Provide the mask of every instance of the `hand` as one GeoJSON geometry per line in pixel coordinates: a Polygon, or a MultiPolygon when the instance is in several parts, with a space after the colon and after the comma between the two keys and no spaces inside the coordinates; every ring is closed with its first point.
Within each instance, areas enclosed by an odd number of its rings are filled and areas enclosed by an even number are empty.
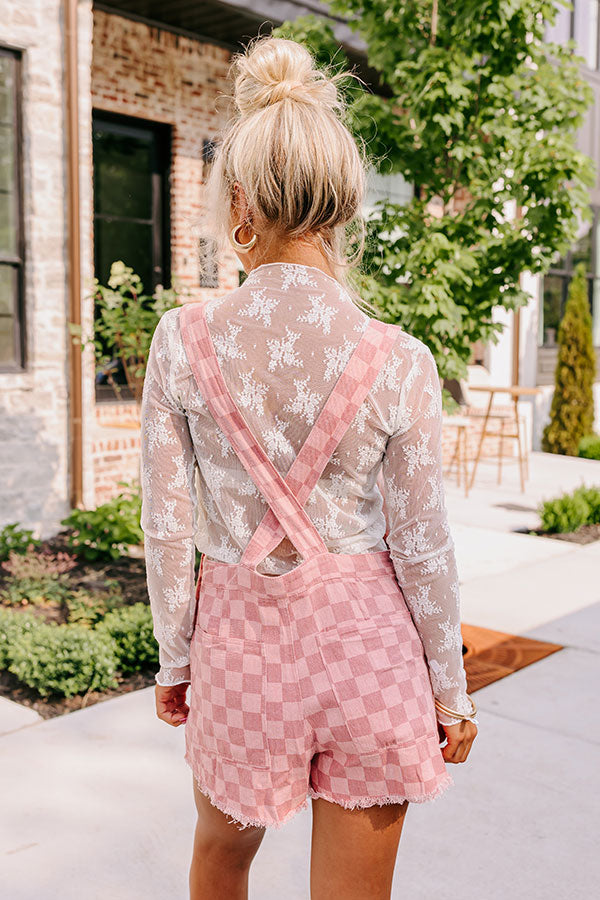
{"type": "Polygon", "coordinates": [[[446,762],[455,763],[465,762],[468,756],[474,740],[478,732],[476,725],[467,719],[453,725],[446,725],[438,724],[439,733],[441,738],[445,737],[447,740],[447,744],[442,750],[443,757],[446,762]]]}
{"type": "Polygon", "coordinates": [[[186,722],[189,711],[189,707],[185,701],[187,689],[190,682],[169,686],[164,686],[156,684],[155,688],[156,710],[158,718],[175,727],[186,722]]]}

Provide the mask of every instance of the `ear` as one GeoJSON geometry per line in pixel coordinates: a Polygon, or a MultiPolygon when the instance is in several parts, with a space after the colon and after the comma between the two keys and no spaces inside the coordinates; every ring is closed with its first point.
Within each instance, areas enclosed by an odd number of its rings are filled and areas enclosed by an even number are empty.
{"type": "Polygon", "coordinates": [[[241,184],[237,181],[235,181],[233,186],[232,203],[232,209],[235,213],[238,222],[250,220],[249,209],[245,193],[241,184]]]}

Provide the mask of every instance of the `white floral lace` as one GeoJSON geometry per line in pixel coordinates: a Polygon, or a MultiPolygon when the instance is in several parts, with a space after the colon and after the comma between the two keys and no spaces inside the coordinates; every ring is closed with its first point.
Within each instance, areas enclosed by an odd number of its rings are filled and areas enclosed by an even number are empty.
{"type": "MultiPolygon", "coordinates": [[[[393,350],[305,506],[331,553],[359,553],[389,549],[397,576],[424,647],[435,696],[449,709],[469,713],[459,616],[459,592],[454,547],[447,523],[441,465],[441,393],[435,362],[427,346],[402,331],[393,350]]],[[[208,411],[189,366],[179,331],[178,307],[163,314],[152,340],[142,399],[142,512],[148,589],[160,655],[159,685],[189,682],[189,651],[195,611],[194,546],[210,558],[236,564],[268,507],[208,411]]],[[[207,303],[207,320],[223,374],[235,401],[281,475],[286,474],[369,321],[339,283],[316,267],[276,262],[255,267],[240,287],[207,303]]],[[[266,574],[283,574],[302,561],[286,537],[258,569],[266,574]]],[[[445,725],[457,720],[439,715],[445,725]]]]}

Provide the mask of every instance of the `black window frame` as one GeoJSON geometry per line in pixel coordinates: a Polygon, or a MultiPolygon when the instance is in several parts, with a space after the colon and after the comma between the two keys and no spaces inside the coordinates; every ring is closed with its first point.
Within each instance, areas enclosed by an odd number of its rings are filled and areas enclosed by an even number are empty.
{"type": "Polygon", "coordinates": [[[11,317],[14,322],[14,363],[0,363],[0,373],[22,372],[27,369],[25,314],[25,242],[23,180],[23,133],[22,110],[22,68],[23,52],[0,44],[0,55],[12,58],[15,63],[15,76],[13,90],[13,102],[15,153],[15,170],[14,177],[15,181],[16,229],[16,255],[0,252],[0,266],[7,266],[16,272],[16,289],[13,293],[13,311],[11,317]]]}
{"type": "MultiPolygon", "coordinates": [[[[172,127],[168,124],[142,118],[94,108],[92,112],[92,128],[95,129],[98,122],[105,124],[115,133],[124,134],[134,134],[143,131],[153,131],[158,137],[158,152],[164,155],[162,172],[152,174],[152,215],[148,222],[152,223],[153,245],[152,271],[153,275],[152,284],[144,284],[144,292],[151,295],[159,283],[166,288],[171,287],[170,204],[171,197],[170,184],[172,149],[172,127]],[[161,278],[155,278],[158,260],[161,261],[161,278]]],[[[116,219],[114,215],[97,213],[94,199],[93,212],[94,246],[95,246],[96,220],[116,219]]],[[[94,248],[94,271],[97,278],[96,252],[94,248]]]]}
{"type": "MultiPolygon", "coordinates": [[[[552,266],[546,273],[542,280],[541,293],[542,339],[538,346],[545,348],[555,347],[556,343],[546,343],[545,339],[546,325],[543,319],[544,313],[544,278],[549,277],[559,278],[561,282],[561,298],[559,318],[559,324],[563,316],[569,288],[575,267],[573,259],[578,249],[574,246],[559,260],[565,264],[561,266],[552,266]]],[[[593,289],[595,280],[600,283],[600,259],[596,259],[597,232],[600,227],[600,206],[591,204],[592,220],[589,230],[580,236],[579,240],[589,236],[590,244],[590,269],[585,273],[588,284],[588,299],[591,313],[593,314],[593,289]]]]}

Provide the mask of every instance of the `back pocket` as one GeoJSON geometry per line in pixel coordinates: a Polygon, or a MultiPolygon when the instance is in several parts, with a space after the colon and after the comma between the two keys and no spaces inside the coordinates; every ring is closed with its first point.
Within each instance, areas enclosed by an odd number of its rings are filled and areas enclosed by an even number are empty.
{"type": "Polygon", "coordinates": [[[389,747],[404,745],[424,737],[431,727],[432,694],[421,643],[414,629],[403,615],[392,620],[388,617],[380,624],[373,619],[357,623],[350,629],[341,632],[335,628],[317,635],[319,650],[334,695],[344,720],[350,739],[347,746],[340,741],[340,749],[354,755],[368,755],[389,747]]]}
{"type": "Polygon", "coordinates": [[[267,768],[270,763],[266,726],[266,663],[262,646],[259,642],[221,638],[196,628],[193,652],[192,702],[196,703],[199,719],[199,740],[205,749],[224,759],[258,768],[267,768]]]}

